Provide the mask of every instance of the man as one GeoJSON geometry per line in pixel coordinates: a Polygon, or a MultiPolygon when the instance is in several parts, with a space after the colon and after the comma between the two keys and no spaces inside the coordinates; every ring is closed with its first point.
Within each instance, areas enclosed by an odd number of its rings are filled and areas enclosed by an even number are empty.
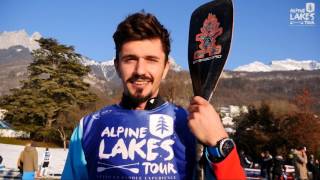
{"type": "Polygon", "coordinates": [[[294,157],[294,163],[296,179],[301,180],[307,180],[308,178],[307,164],[308,162],[306,152],[306,148],[302,146],[301,145],[298,149],[293,151],[294,157]]]}
{"type": "Polygon", "coordinates": [[[18,166],[18,167],[22,165],[23,174],[22,175],[22,180],[31,180],[35,179],[35,172],[37,172],[38,168],[38,155],[37,151],[33,142],[27,144],[26,145],[23,151],[21,152],[17,162],[18,166]]]}
{"type": "Polygon", "coordinates": [[[62,179],[184,179],[192,179],[194,175],[195,164],[195,144],[196,138],[208,147],[206,151],[206,156],[217,179],[245,179],[234,144],[228,137],[221,123],[219,116],[211,105],[204,99],[200,97],[194,97],[191,101],[188,110],[189,114],[182,108],[162,100],[158,93],[161,82],[165,77],[169,69],[168,57],[170,50],[170,40],[168,31],[158,21],[152,14],[134,13],[121,22],[113,36],[116,48],[115,68],[123,83],[123,97],[119,104],[106,107],[83,118],[71,137],[68,158],[63,172],[62,179]],[[218,144],[224,147],[225,152],[219,153],[219,148],[214,147],[218,144]]]}
{"type": "Polygon", "coordinates": [[[0,170],[4,168],[6,167],[2,164],[3,159],[1,155],[0,156],[0,170]]]}
{"type": "Polygon", "coordinates": [[[51,158],[51,154],[48,147],[47,146],[43,155],[43,160],[40,171],[40,176],[46,176],[48,175],[48,171],[49,163],[51,158]]]}
{"type": "Polygon", "coordinates": [[[273,158],[269,151],[267,150],[266,149],[264,160],[263,158],[265,168],[266,170],[266,175],[268,180],[271,180],[272,178],[272,170],[273,162],[273,158]]]}
{"type": "Polygon", "coordinates": [[[252,162],[251,157],[245,154],[244,150],[241,150],[240,153],[240,163],[243,168],[252,168],[253,166],[253,160],[252,162]]]}

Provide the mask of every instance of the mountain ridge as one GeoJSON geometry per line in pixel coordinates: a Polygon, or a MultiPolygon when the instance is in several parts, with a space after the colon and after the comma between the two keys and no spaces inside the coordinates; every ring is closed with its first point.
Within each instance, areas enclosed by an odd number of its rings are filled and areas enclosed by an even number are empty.
{"type": "Polygon", "coordinates": [[[319,62],[315,60],[296,60],[288,58],[284,60],[274,60],[268,65],[265,64],[259,61],[255,61],[246,65],[243,65],[236,68],[232,71],[256,72],[260,72],[281,71],[285,71],[304,70],[316,70],[320,69],[320,62],[319,62]]]}
{"type": "MultiPolygon", "coordinates": [[[[272,60],[269,64],[265,64],[259,61],[255,61],[246,65],[242,65],[232,70],[232,71],[255,72],[285,71],[300,70],[315,70],[320,69],[320,62],[316,60],[296,60],[289,58],[282,60],[272,60]]],[[[22,46],[29,49],[30,52],[40,47],[36,40],[41,38],[43,36],[39,32],[35,32],[29,36],[25,29],[15,31],[6,31],[0,32],[0,50],[3,49],[3,50],[8,49],[15,46],[22,46]]],[[[93,60],[85,56],[82,56],[83,60],[82,62],[86,65],[92,66],[96,69],[100,67],[102,71],[110,69],[105,67],[113,66],[113,59],[111,60],[99,61],[93,60]]],[[[179,64],[177,64],[173,57],[170,57],[171,61],[171,69],[177,71],[184,70],[179,64]]],[[[105,76],[109,73],[104,72],[101,76],[107,79],[111,79],[105,76]]]]}
{"type": "Polygon", "coordinates": [[[0,49],[7,49],[13,46],[17,46],[19,45],[23,46],[27,48],[31,51],[39,48],[39,45],[37,41],[35,41],[39,39],[43,36],[38,32],[35,32],[29,37],[28,33],[23,29],[16,31],[6,31],[0,32],[0,49]]]}

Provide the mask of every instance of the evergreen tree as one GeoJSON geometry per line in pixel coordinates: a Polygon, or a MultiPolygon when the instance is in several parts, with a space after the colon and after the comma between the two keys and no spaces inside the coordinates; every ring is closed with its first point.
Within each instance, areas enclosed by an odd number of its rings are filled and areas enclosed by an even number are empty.
{"type": "MultiPolygon", "coordinates": [[[[75,52],[73,47],[60,44],[54,39],[48,38],[49,39],[41,38],[39,41],[40,48],[31,52],[34,60],[28,67],[28,78],[22,82],[21,88],[13,89],[11,95],[4,96],[0,102],[0,106],[9,111],[6,117],[6,119],[14,125],[19,126],[24,126],[24,129],[36,131],[36,128],[27,129],[26,127],[37,127],[39,126],[48,130],[56,130],[60,132],[73,128],[68,126],[71,124],[75,124],[75,122],[65,123],[65,121],[60,114],[65,114],[76,108],[81,109],[90,103],[96,101],[96,96],[89,91],[89,85],[82,80],[88,73],[90,69],[79,62],[81,56],[75,52]],[[64,123],[59,122],[61,119],[64,123]]],[[[64,140],[68,133],[64,133],[64,140]]]]}

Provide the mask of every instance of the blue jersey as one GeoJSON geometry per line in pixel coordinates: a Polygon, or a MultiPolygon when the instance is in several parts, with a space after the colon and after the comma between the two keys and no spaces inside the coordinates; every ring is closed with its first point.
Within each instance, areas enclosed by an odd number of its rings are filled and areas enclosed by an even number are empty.
{"type": "Polygon", "coordinates": [[[102,109],[83,118],[71,137],[68,156],[62,177],[62,179],[165,179],[192,179],[193,172],[195,164],[195,138],[187,126],[187,112],[182,108],[167,102],[156,108],[151,110],[131,110],[125,109],[118,105],[109,106],[102,109]]]}

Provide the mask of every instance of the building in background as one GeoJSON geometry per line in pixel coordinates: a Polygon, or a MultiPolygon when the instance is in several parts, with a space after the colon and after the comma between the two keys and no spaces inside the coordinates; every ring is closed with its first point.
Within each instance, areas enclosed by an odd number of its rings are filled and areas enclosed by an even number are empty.
{"type": "Polygon", "coordinates": [[[235,133],[235,129],[234,118],[240,116],[242,112],[243,113],[248,113],[248,109],[247,106],[240,106],[230,105],[226,107],[222,107],[218,108],[220,113],[222,122],[226,131],[231,134],[235,133]]]}
{"type": "Polygon", "coordinates": [[[17,138],[30,138],[30,133],[23,131],[19,131],[15,130],[11,127],[9,123],[8,123],[4,120],[5,114],[7,111],[8,110],[0,109],[0,137],[4,137],[17,138]]]}

